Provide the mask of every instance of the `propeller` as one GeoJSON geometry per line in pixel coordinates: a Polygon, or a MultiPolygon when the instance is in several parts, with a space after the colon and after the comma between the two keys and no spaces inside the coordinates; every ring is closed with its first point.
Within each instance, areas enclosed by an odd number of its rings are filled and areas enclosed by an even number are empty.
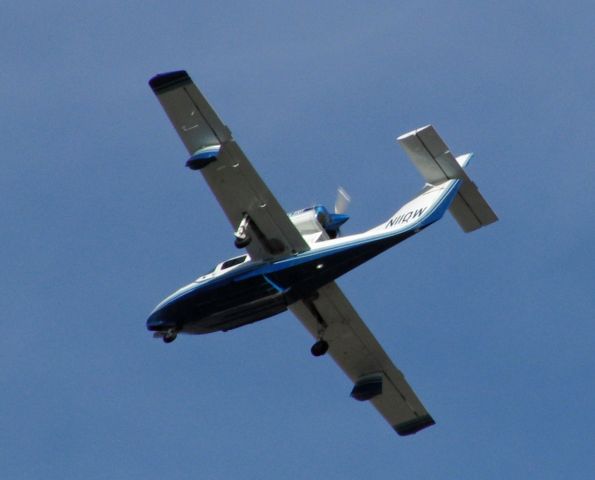
{"type": "Polygon", "coordinates": [[[328,213],[327,219],[324,223],[324,227],[330,238],[336,238],[340,233],[340,226],[349,219],[349,215],[345,213],[351,200],[351,198],[347,192],[340,186],[337,191],[337,195],[334,208],[334,213],[328,213]]]}
{"type": "Polygon", "coordinates": [[[343,187],[339,187],[337,191],[337,195],[334,208],[334,214],[345,214],[351,201],[351,197],[350,196],[343,187]]]}

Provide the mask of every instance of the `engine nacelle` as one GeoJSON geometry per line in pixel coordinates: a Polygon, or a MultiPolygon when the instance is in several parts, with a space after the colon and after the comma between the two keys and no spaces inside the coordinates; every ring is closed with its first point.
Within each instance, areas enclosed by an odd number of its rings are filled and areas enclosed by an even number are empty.
{"type": "Polygon", "coordinates": [[[330,213],[324,206],[320,205],[315,206],[289,213],[288,215],[292,222],[308,243],[312,243],[338,237],[340,226],[348,220],[349,216],[345,214],[330,213]]]}

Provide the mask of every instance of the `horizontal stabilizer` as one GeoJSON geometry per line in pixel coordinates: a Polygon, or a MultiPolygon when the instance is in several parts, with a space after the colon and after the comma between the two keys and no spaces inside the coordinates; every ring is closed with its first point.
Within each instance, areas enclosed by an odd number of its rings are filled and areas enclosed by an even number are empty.
{"type": "Polygon", "coordinates": [[[463,168],[471,158],[470,154],[454,157],[447,146],[432,126],[429,125],[400,136],[398,141],[427,182],[432,185],[436,185],[451,179],[462,179],[462,184],[449,209],[454,218],[465,232],[470,232],[495,222],[498,218],[481,194],[475,185],[466,174],[463,168]]]}

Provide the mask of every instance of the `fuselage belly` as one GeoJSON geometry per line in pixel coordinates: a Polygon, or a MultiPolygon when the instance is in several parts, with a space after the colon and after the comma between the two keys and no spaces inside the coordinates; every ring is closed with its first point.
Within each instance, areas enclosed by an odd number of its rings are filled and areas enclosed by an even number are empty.
{"type": "Polygon", "coordinates": [[[343,242],[335,248],[312,250],[271,263],[251,262],[237,266],[228,273],[198,281],[183,288],[158,305],[147,321],[148,330],[162,332],[174,329],[183,333],[201,334],[229,330],[273,316],[286,310],[291,303],[314,295],[318,289],[385,250],[409,237],[412,232],[361,241],[343,242]]]}

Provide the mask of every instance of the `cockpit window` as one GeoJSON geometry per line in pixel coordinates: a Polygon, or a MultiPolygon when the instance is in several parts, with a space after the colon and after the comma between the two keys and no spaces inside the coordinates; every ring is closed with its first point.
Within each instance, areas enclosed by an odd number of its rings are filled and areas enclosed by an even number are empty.
{"type": "Polygon", "coordinates": [[[230,259],[226,261],[221,264],[221,270],[224,270],[230,268],[230,267],[238,265],[242,263],[246,260],[247,256],[248,255],[244,255],[230,259]]]}

